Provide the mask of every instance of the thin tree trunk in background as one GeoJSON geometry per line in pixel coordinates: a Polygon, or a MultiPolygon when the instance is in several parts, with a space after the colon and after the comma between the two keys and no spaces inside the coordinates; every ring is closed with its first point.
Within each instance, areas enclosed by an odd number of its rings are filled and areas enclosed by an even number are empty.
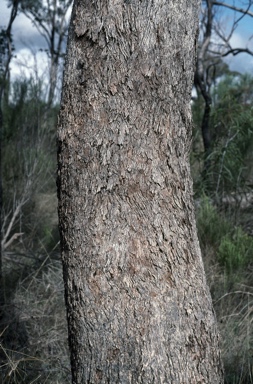
{"type": "Polygon", "coordinates": [[[211,108],[212,102],[212,98],[210,94],[210,90],[208,90],[206,85],[204,84],[204,80],[200,77],[198,73],[196,73],[195,76],[195,87],[198,87],[201,93],[204,100],[205,105],[204,106],[204,111],[201,124],[201,129],[204,151],[204,163],[203,174],[204,180],[207,180],[209,171],[210,171],[210,158],[212,146],[211,145],[210,122],[211,108]]]}
{"type": "MultiPolygon", "coordinates": [[[[2,222],[3,202],[2,179],[2,141],[3,121],[3,116],[2,107],[0,103],[0,229],[1,233],[0,238],[0,306],[1,308],[4,304],[4,294],[3,285],[2,266],[2,222]]],[[[0,320],[2,315],[2,310],[0,310],[0,320]]],[[[1,99],[0,102],[1,104],[1,99]]]]}
{"type": "Polygon", "coordinates": [[[70,28],[61,107],[58,129],[59,151],[58,187],[60,228],[73,383],[134,383],[212,384],[223,383],[216,323],[209,292],[206,283],[196,231],[189,163],[191,132],[190,100],[195,62],[199,0],[146,0],[92,1],[76,0],[74,6],[70,28]]]}
{"type": "MultiPolygon", "coordinates": [[[[5,32],[5,41],[6,47],[6,52],[3,52],[3,56],[5,54],[6,58],[3,57],[4,64],[2,69],[3,73],[0,80],[0,308],[4,303],[4,294],[2,272],[2,224],[3,202],[2,177],[2,148],[3,126],[4,121],[2,104],[5,97],[4,94],[7,88],[9,93],[9,74],[10,64],[12,56],[12,26],[18,12],[18,8],[20,0],[13,0],[11,12],[9,22],[5,32]]],[[[0,317],[2,314],[0,312],[0,317]]],[[[5,98],[8,100],[8,97],[5,98]]]]}
{"type": "Polygon", "coordinates": [[[210,127],[210,117],[211,111],[212,99],[210,91],[210,85],[208,81],[208,74],[205,70],[204,65],[211,40],[213,25],[213,0],[205,0],[206,4],[207,11],[207,15],[206,26],[202,44],[198,52],[197,64],[195,74],[194,83],[196,88],[200,91],[205,103],[203,116],[201,126],[201,130],[204,149],[204,161],[203,176],[204,180],[207,180],[210,167],[211,142],[210,127]]]}
{"type": "Polygon", "coordinates": [[[51,56],[50,59],[49,79],[49,88],[47,104],[48,104],[48,108],[52,107],[55,95],[56,88],[57,82],[57,75],[59,63],[58,62],[58,58],[51,56]]]}

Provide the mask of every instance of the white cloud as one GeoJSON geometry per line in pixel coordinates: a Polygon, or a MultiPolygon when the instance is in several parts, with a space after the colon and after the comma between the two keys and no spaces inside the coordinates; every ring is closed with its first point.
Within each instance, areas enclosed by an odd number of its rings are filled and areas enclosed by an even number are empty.
{"type": "MultiPolygon", "coordinates": [[[[250,54],[244,53],[239,53],[237,56],[229,55],[223,59],[229,64],[230,69],[236,71],[244,73],[247,72],[252,73],[253,71],[253,58],[250,54]]],[[[245,38],[242,33],[235,32],[231,38],[230,43],[231,47],[235,49],[236,48],[248,48],[248,49],[253,51],[253,41],[251,40],[245,39],[245,38]]]]}
{"type": "MultiPolygon", "coordinates": [[[[45,40],[40,34],[29,19],[21,13],[16,18],[13,25],[13,33],[16,59],[13,59],[11,67],[14,76],[17,76],[21,70],[26,72],[28,71],[23,68],[28,67],[34,68],[35,63],[40,68],[39,71],[45,71],[45,61],[47,64],[47,59],[45,53],[40,52],[40,49],[46,49],[46,44],[45,40]],[[36,53],[37,55],[36,61],[32,56],[36,53]],[[28,54],[28,50],[31,50],[32,54],[28,54]]],[[[231,70],[242,72],[253,72],[253,56],[246,54],[240,54],[236,56],[229,55],[223,59],[229,64],[231,70]]],[[[253,41],[248,41],[248,40],[244,31],[237,29],[234,33],[231,39],[230,43],[233,48],[243,48],[247,47],[253,50],[253,41]]],[[[7,26],[10,12],[10,8],[7,8],[7,0],[0,0],[0,7],[1,11],[0,20],[0,26],[7,26]]],[[[223,20],[223,25],[230,24],[223,20]]],[[[71,9],[68,12],[68,17],[70,17],[71,9]]]]}
{"type": "Polygon", "coordinates": [[[31,74],[40,78],[42,78],[46,76],[48,65],[48,60],[47,55],[43,52],[33,52],[31,48],[21,48],[16,54],[11,63],[11,73],[14,78],[20,76],[28,76],[31,74]]]}
{"type": "Polygon", "coordinates": [[[13,29],[14,45],[16,50],[18,51],[28,44],[28,46],[32,45],[32,47],[38,49],[45,48],[46,44],[45,40],[41,35],[34,25],[32,23],[25,15],[21,14],[16,18],[16,19],[13,25],[13,29]]]}

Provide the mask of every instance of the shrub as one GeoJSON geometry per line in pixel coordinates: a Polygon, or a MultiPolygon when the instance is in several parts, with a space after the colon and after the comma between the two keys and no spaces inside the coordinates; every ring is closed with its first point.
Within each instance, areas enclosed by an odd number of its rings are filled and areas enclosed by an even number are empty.
{"type": "Polygon", "coordinates": [[[243,231],[240,227],[236,227],[233,235],[228,234],[222,237],[218,250],[218,259],[221,264],[225,266],[230,273],[234,269],[243,267],[249,263],[253,256],[253,240],[250,236],[243,232],[243,231]]]}
{"type": "Polygon", "coordinates": [[[16,349],[14,345],[10,348],[0,343],[0,357],[3,355],[1,367],[0,379],[1,383],[16,384],[40,383],[55,384],[66,384],[71,382],[71,376],[69,362],[67,335],[67,326],[63,291],[64,291],[61,262],[56,260],[50,260],[47,264],[45,259],[41,266],[29,276],[19,283],[15,292],[13,302],[16,316],[19,320],[19,324],[23,324],[27,339],[26,346],[22,350],[16,349]]]}
{"type": "Polygon", "coordinates": [[[198,234],[201,246],[207,245],[210,246],[217,246],[220,244],[222,237],[226,235],[232,231],[233,227],[231,223],[221,214],[217,210],[208,197],[204,196],[199,201],[197,212],[197,222],[198,234]]]}

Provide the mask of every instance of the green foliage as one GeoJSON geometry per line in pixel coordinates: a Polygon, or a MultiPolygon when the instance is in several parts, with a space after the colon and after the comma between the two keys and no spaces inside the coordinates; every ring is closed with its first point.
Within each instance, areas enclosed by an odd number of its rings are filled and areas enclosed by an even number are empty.
{"type": "MultiPolygon", "coordinates": [[[[1,28],[0,31],[0,85],[2,85],[1,83],[2,79],[1,78],[4,73],[5,69],[8,52],[8,38],[6,32],[7,31],[3,28],[1,28]]],[[[13,47],[12,48],[13,50],[13,47]]]]}
{"type": "Polygon", "coordinates": [[[217,256],[217,260],[221,266],[225,266],[226,270],[230,272],[238,268],[247,266],[253,259],[253,238],[244,232],[241,227],[234,227],[231,221],[229,220],[215,208],[208,197],[204,196],[200,201],[197,217],[197,224],[200,243],[202,247],[211,247],[214,249],[217,256]]]}
{"type": "Polygon", "coordinates": [[[199,207],[197,213],[197,225],[199,238],[201,246],[213,246],[217,247],[220,243],[223,237],[232,232],[233,226],[226,219],[223,215],[218,212],[218,211],[213,205],[211,201],[207,196],[203,196],[199,201],[199,207]]]}
{"type": "Polygon", "coordinates": [[[221,238],[221,241],[218,250],[218,259],[221,264],[224,265],[229,272],[247,266],[253,259],[253,238],[245,233],[240,227],[235,228],[233,235],[227,234],[221,238]]]}
{"type": "MultiPolygon", "coordinates": [[[[243,187],[248,180],[248,158],[253,146],[253,110],[251,106],[253,101],[253,77],[246,75],[232,75],[231,74],[223,77],[213,89],[212,94],[213,103],[210,124],[210,129],[212,148],[208,158],[209,164],[209,168],[204,180],[200,174],[194,174],[196,192],[200,193],[203,189],[208,195],[215,196],[237,190],[239,188],[243,187]]],[[[200,129],[201,122],[199,112],[204,109],[201,106],[201,101],[197,99],[193,105],[193,116],[196,128],[200,133],[194,135],[193,146],[193,153],[191,158],[193,169],[196,169],[196,163],[201,157],[203,166],[203,148],[201,140],[200,129]]]]}
{"type": "Polygon", "coordinates": [[[247,168],[247,155],[253,144],[253,111],[251,107],[252,99],[252,92],[245,90],[245,81],[247,80],[249,84],[253,85],[253,78],[239,76],[235,77],[227,76],[220,82],[215,90],[214,95],[215,104],[213,109],[211,122],[213,129],[212,133],[213,137],[213,149],[210,156],[211,164],[212,181],[216,193],[220,193],[227,191],[235,190],[244,184],[247,178],[247,174],[245,171],[247,168]]]}
{"type": "Polygon", "coordinates": [[[253,248],[253,238],[244,232],[242,228],[234,226],[230,216],[226,216],[224,212],[220,212],[213,204],[211,199],[205,196],[197,202],[197,221],[198,231],[208,282],[210,287],[218,322],[219,329],[221,336],[221,346],[225,372],[225,384],[253,384],[253,379],[252,375],[253,369],[252,351],[253,347],[253,329],[252,325],[253,317],[253,308],[252,304],[253,290],[252,282],[253,248]]]}
{"type": "MultiPolygon", "coordinates": [[[[25,246],[33,247],[41,243],[40,235],[43,239],[42,243],[51,247],[55,236],[49,238],[49,232],[54,231],[56,224],[49,228],[51,220],[45,225],[45,219],[48,215],[46,209],[38,215],[37,198],[39,191],[55,195],[55,178],[56,156],[55,141],[57,108],[48,108],[42,82],[31,76],[29,79],[25,78],[14,80],[11,89],[11,96],[9,102],[3,104],[3,114],[4,118],[2,146],[2,172],[3,198],[4,204],[3,209],[4,225],[2,230],[5,234],[18,206],[18,211],[12,225],[12,232],[22,232],[25,246]],[[46,225],[48,229],[46,235],[42,229],[46,225]]],[[[54,208],[57,205],[54,200],[54,208]]]]}
{"type": "MultiPolygon", "coordinates": [[[[11,233],[23,232],[22,241],[12,243],[9,256],[4,254],[3,267],[8,308],[14,306],[6,320],[0,345],[1,370],[0,379],[4,383],[67,383],[71,381],[67,345],[67,330],[63,297],[62,265],[49,254],[39,263],[42,250],[55,250],[59,237],[57,225],[55,174],[56,165],[55,130],[58,107],[48,107],[43,81],[32,76],[28,78],[19,78],[12,82],[2,103],[4,117],[2,162],[3,166],[4,215],[8,226],[16,206],[21,202],[21,209],[16,219],[11,233]],[[22,277],[26,272],[26,280],[22,277]]],[[[252,383],[252,339],[252,271],[253,239],[239,227],[235,227],[229,216],[215,206],[210,196],[217,198],[231,191],[238,191],[248,179],[250,167],[248,160],[253,144],[252,127],[253,77],[247,75],[229,74],[227,66],[221,59],[215,71],[209,71],[213,100],[211,124],[212,150],[210,156],[210,167],[207,179],[203,180],[201,173],[203,165],[203,148],[200,128],[204,104],[199,96],[192,105],[194,124],[191,159],[196,195],[201,197],[198,202],[197,226],[205,264],[209,263],[207,273],[211,287],[222,339],[222,351],[226,373],[226,383],[232,384],[252,383]]],[[[20,6],[37,27],[64,39],[65,33],[61,28],[61,21],[72,0],[47,1],[24,0],[20,6]]],[[[0,34],[0,77],[3,72],[7,52],[6,35],[4,30],[0,34]]],[[[57,54],[62,58],[62,49],[56,52],[53,43],[46,51],[49,57],[57,54]]],[[[205,64],[210,67],[210,61],[205,64]]]]}

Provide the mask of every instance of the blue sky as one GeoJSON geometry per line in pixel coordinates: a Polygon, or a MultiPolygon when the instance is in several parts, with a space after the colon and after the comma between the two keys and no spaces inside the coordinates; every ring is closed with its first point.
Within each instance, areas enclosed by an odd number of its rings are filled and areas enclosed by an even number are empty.
{"type": "MultiPolygon", "coordinates": [[[[246,15],[245,15],[238,25],[237,31],[245,37],[245,39],[246,39],[253,35],[253,17],[246,15]]],[[[221,11],[224,16],[224,20],[225,19],[229,22],[233,22],[234,18],[234,12],[231,10],[225,7],[219,7],[220,9],[220,13],[221,11]]],[[[247,1],[237,0],[224,0],[226,1],[221,1],[228,4],[237,6],[239,8],[245,8],[245,4],[243,7],[243,3],[247,4],[247,1]]],[[[249,9],[249,11],[253,13],[253,4],[249,9]]],[[[239,13],[237,15],[238,17],[243,16],[241,15],[243,14],[239,13]]]]}
{"type": "MultiPolygon", "coordinates": [[[[44,40],[28,19],[23,15],[19,15],[16,19],[13,26],[13,32],[15,48],[17,57],[12,61],[12,70],[14,75],[18,75],[18,73],[21,69],[25,72],[28,65],[32,66],[34,62],[36,53],[37,64],[40,70],[45,67],[45,63],[42,62],[46,60],[45,54],[41,53],[43,52],[38,53],[39,49],[45,47],[45,43],[44,40]],[[31,55],[31,49],[33,53],[31,55]]],[[[252,35],[253,37],[253,17],[245,16],[241,21],[233,36],[231,43],[233,47],[248,47],[253,50],[253,38],[249,40],[252,35]]],[[[226,60],[232,69],[242,72],[249,72],[253,74],[253,56],[245,54],[241,54],[236,57],[228,57],[226,60]]],[[[9,11],[6,0],[0,0],[0,26],[7,25],[9,17],[9,11]]],[[[224,7],[218,7],[221,20],[223,20],[223,24],[227,26],[233,21],[233,12],[224,7]]],[[[241,7],[247,3],[247,0],[224,0],[225,3],[241,7]]],[[[253,5],[250,10],[253,14],[253,5]]]]}
{"type": "MultiPolygon", "coordinates": [[[[27,17],[20,13],[16,18],[13,24],[12,31],[15,50],[14,53],[14,57],[11,62],[11,75],[14,76],[26,75],[32,72],[41,78],[46,79],[48,75],[48,58],[45,52],[40,51],[47,48],[45,40],[27,17]]],[[[8,25],[10,10],[7,6],[7,0],[0,0],[0,27],[8,25]]]]}
{"type": "MultiPolygon", "coordinates": [[[[240,21],[231,39],[230,43],[233,48],[248,48],[253,51],[253,17],[246,15],[240,21]]],[[[253,76],[253,56],[246,54],[242,53],[236,56],[229,55],[224,59],[229,65],[230,69],[236,71],[244,73],[245,72],[251,73],[253,76]]],[[[234,20],[242,16],[244,14],[237,12],[235,15],[234,11],[226,7],[220,6],[216,7],[218,17],[224,30],[231,31],[231,24],[233,24],[234,20]]],[[[218,1],[224,3],[241,8],[246,9],[247,7],[248,0],[220,0],[218,1]]],[[[253,14],[253,4],[248,10],[253,14]]]]}

